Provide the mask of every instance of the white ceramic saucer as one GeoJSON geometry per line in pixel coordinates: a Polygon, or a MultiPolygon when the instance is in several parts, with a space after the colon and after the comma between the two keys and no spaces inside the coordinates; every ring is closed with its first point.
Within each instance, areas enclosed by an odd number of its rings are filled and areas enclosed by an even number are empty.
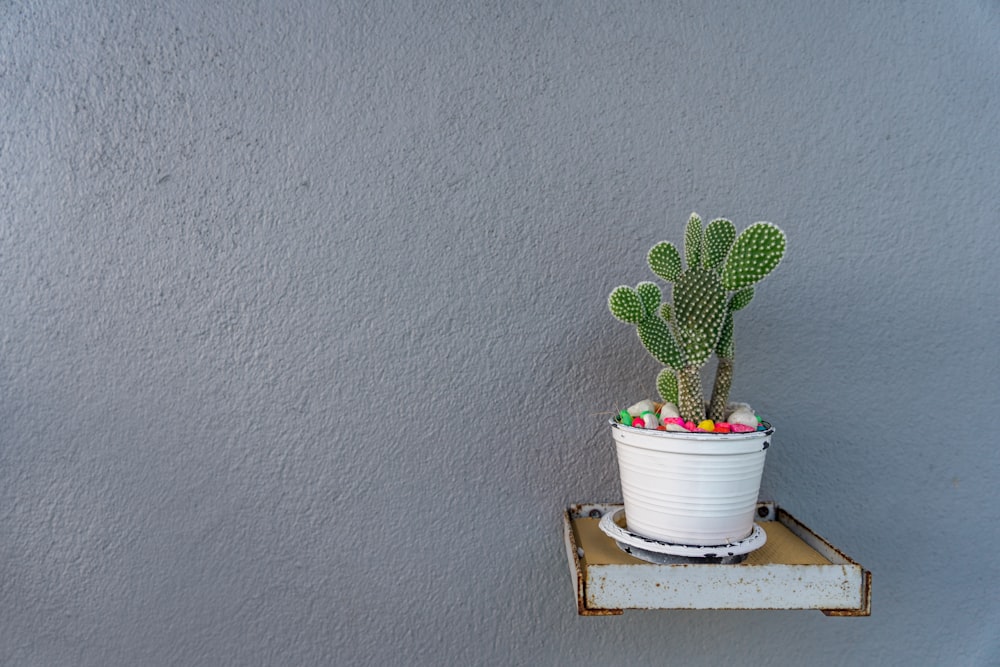
{"type": "Polygon", "coordinates": [[[766,541],[766,533],[756,522],[749,536],[736,542],[719,545],[705,546],[674,544],[636,534],[619,524],[618,519],[624,515],[624,507],[604,514],[599,523],[599,529],[614,540],[623,551],[643,560],[656,563],[698,562],[715,563],[736,563],[745,559],[746,555],[764,545],[766,541]]]}

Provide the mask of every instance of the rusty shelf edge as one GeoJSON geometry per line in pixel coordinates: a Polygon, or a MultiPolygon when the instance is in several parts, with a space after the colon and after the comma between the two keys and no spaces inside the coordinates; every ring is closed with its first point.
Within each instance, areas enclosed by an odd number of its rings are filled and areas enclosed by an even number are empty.
{"type": "Polygon", "coordinates": [[[834,617],[867,617],[871,615],[871,596],[872,574],[869,570],[862,570],[863,575],[862,590],[861,596],[862,598],[862,606],[857,609],[846,610],[834,609],[827,609],[821,610],[824,615],[834,617]]]}
{"type": "Polygon", "coordinates": [[[585,616],[599,616],[622,615],[625,611],[621,609],[591,609],[586,606],[586,599],[585,580],[579,554],[579,548],[576,543],[572,526],[572,517],[568,510],[563,516],[565,543],[571,573],[575,573],[575,586],[577,601],[578,615],[585,616]]]}

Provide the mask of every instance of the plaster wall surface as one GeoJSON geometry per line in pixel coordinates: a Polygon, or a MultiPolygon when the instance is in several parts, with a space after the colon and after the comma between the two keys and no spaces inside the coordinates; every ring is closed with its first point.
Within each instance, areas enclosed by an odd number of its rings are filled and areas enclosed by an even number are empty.
{"type": "Polygon", "coordinates": [[[175,0],[144,6],[129,2],[3,2],[0,13],[0,664],[16,666],[203,665],[1000,665],[998,397],[1000,110],[1000,10],[994,2],[646,2],[212,3],[175,0]],[[645,252],[658,240],[678,241],[689,212],[736,221],[772,220],[789,233],[789,255],[738,319],[736,396],[750,401],[777,426],[763,491],[874,572],[873,616],[840,620],[812,612],[633,612],[614,618],[578,618],[559,531],[567,503],[620,498],[607,413],[651,393],[656,370],[631,331],[607,313],[605,296],[616,285],[647,279],[645,252]]]}

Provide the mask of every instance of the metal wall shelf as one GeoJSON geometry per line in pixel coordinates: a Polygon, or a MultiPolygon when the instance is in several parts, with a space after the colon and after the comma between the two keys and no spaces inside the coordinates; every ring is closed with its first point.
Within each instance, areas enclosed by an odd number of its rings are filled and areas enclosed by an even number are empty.
{"type": "Polygon", "coordinates": [[[773,503],[758,503],[759,524],[767,533],[767,543],[738,564],[655,564],[640,560],[624,552],[598,528],[600,516],[623,507],[619,504],[579,504],[570,506],[564,516],[564,537],[570,569],[574,582],[579,615],[617,615],[628,609],[816,609],[830,616],[869,616],[871,600],[871,573],[773,503]]]}

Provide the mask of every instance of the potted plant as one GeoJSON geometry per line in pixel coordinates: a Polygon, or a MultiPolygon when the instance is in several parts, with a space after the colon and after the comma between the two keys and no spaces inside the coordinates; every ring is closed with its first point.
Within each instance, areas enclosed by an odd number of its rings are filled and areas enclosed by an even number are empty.
{"type": "Polygon", "coordinates": [[[655,381],[662,402],[642,401],[621,412],[611,423],[621,476],[628,532],[666,544],[708,547],[746,540],[755,531],[753,522],[765,454],[774,430],[747,405],[728,401],[734,366],[734,314],[748,305],[754,296],[754,287],[780,263],[787,243],[783,232],[770,222],[757,222],[738,234],[733,222],[719,217],[704,226],[700,217],[693,212],[684,231],[684,258],[671,242],[658,242],[648,253],[648,266],[657,277],[671,285],[671,299],[665,301],[660,286],[650,281],[614,288],[609,297],[609,309],[618,320],[635,326],[640,340],[652,357],[663,366],[655,381]],[[714,355],[718,362],[710,396],[703,395],[701,371],[714,355]]]}

